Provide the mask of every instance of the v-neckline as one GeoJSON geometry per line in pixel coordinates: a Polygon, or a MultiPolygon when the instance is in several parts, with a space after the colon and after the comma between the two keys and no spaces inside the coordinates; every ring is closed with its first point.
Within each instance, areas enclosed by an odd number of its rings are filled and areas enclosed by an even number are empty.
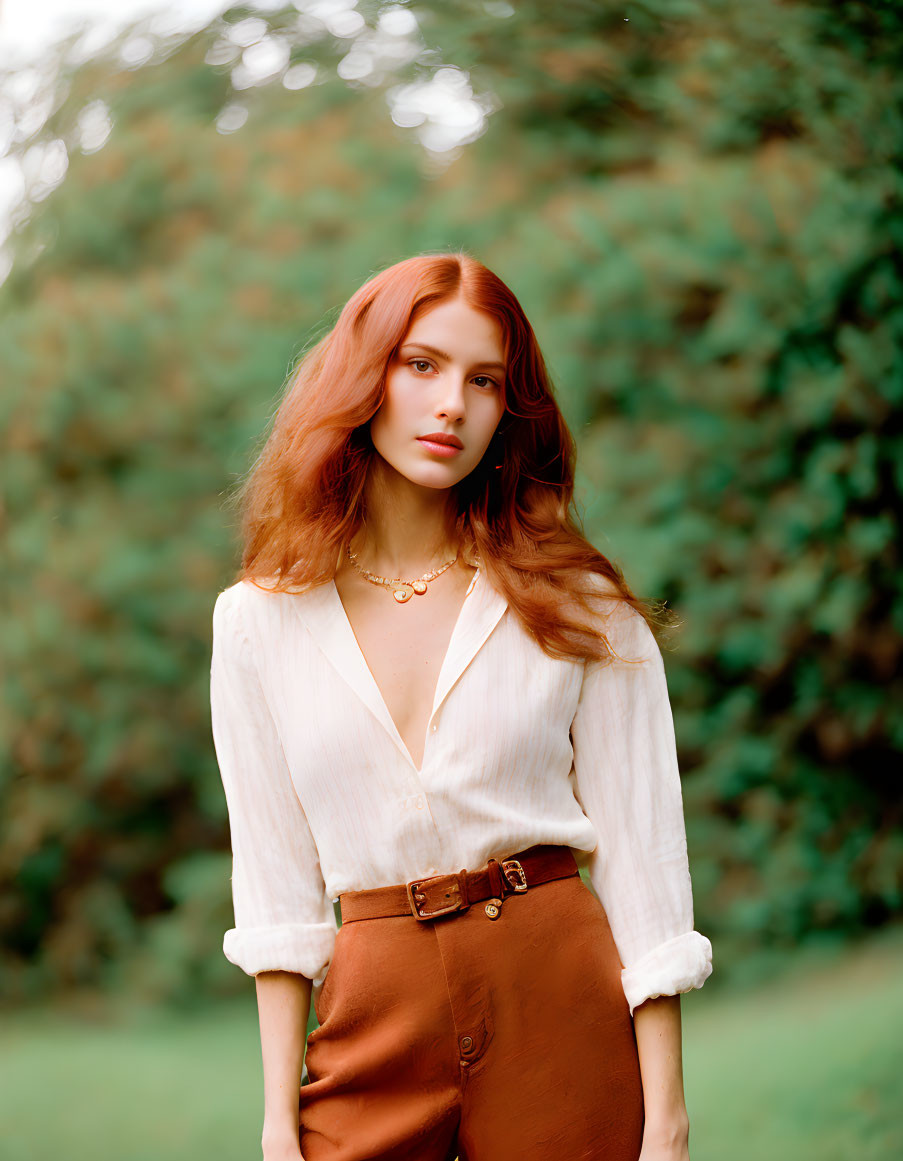
{"type": "Polygon", "coordinates": [[[478,566],[468,586],[453,625],[437,676],[430,713],[426,723],[422,757],[420,766],[418,767],[389,708],[385,697],[369,664],[352,625],[334,579],[328,583],[348,634],[353,641],[361,663],[369,677],[374,694],[392,727],[392,732],[398,744],[419,778],[425,768],[431,725],[437,709],[437,698],[446,664],[451,654],[459,628],[464,618],[470,597],[483,571],[478,566]]]}
{"type": "Polygon", "coordinates": [[[426,733],[423,760],[418,768],[403,741],[355,635],[333,579],[293,596],[292,605],[321,653],[388,734],[414,775],[419,779],[429,764],[431,727],[445,700],[490,635],[508,607],[506,598],[487,581],[482,569],[478,569],[471,582],[452,630],[445,656],[439,671],[426,733]]]}

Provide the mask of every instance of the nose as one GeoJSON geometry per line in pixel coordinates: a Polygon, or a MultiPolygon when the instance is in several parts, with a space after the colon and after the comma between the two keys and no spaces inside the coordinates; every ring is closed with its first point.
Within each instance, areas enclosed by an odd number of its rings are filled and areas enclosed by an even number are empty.
{"type": "Polygon", "coordinates": [[[463,420],[465,416],[465,404],[464,381],[463,377],[449,372],[441,377],[437,394],[434,413],[437,418],[445,418],[455,422],[463,420]]]}

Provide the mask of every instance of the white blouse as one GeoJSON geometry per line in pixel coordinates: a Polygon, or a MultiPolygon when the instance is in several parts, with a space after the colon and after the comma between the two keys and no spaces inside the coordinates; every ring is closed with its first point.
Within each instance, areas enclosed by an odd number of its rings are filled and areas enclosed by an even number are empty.
{"type": "Polygon", "coordinates": [[[622,658],[644,658],[641,664],[553,659],[544,653],[480,570],[470,584],[438,676],[421,770],[412,761],[361,651],[333,581],[297,594],[267,593],[242,580],[217,595],[213,615],[211,682],[212,731],[228,809],[233,857],[232,890],[235,924],[223,937],[224,956],[250,975],[270,969],[302,973],[321,989],[333,952],[337,928],[333,902],[341,893],[472,868],[543,842],[571,846],[605,909],[623,968],[622,981],[631,1012],[645,999],[700,988],[712,971],[712,943],[695,929],[680,778],[662,654],[645,620],[625,603],[605,597],[607,637],[622,658]]]}

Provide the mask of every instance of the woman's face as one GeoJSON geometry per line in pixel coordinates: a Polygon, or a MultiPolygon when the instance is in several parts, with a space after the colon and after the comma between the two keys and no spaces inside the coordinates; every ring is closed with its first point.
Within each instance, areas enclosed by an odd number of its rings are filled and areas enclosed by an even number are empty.
{"type": "Polygon", "coordinates": [[[440,303],[412,323],[387,368],[384,400],[370,423],[371,438],[376,450],[389,465],[412,482],[428,488],[448,488],[458,483],[479,464],[503,413],[502,390],[505,372],[503,337],[499,323],[457,297],[440,303]]]}

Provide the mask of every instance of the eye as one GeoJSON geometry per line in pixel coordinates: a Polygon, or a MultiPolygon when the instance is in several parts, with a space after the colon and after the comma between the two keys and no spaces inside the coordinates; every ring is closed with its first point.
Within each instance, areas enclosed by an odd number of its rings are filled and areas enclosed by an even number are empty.
{"type": "MultiPolygon", "coordinates": [[[[407,365],[413,367],[418,374],[425,374],[432,369],[432,362],[428,359],[421,357],[408,360],[407,365]]],[[[474,376],[472,381],[480,388],[484,390],[489,389],[498,388],[498,383],[490,376],[484,374],[474,376]]]]}

